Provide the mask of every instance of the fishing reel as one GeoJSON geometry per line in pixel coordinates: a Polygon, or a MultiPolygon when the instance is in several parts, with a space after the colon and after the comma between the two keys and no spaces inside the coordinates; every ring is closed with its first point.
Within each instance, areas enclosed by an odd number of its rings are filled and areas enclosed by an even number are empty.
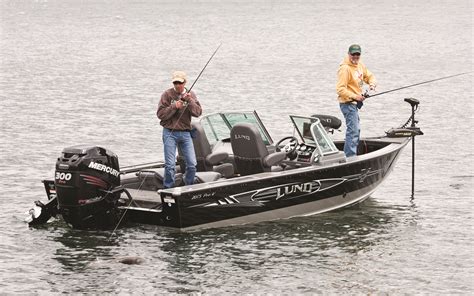
{"type": "MultiPolygon", "coordinates": [[[[370,97],[369,90],[367,90],[362,94],[361,94],[365,99],[370,97]]],[[[361,109],[364,103],[362,102],[364,101],[357,101],[356,105],[358,109],[361,109]]]]}

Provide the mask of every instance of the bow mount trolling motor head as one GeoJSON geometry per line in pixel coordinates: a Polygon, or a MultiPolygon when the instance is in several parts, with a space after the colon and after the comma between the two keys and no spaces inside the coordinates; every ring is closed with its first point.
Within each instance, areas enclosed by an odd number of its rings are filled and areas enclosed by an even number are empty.
{"type": "Polygon", "coordinates": [[[399,137],[413,137],[419,135],[424,135],[420,128],[415,125],[419,122],[415,118],[415,113],[418,109],[420,102],[418,99],[412,98],[405,98],[404,101],[410,104],[412,110],[411,115],[405,124],[402,125],[398,128],[393,128],[386,132],[387,136],[392,138],[399,137]]]}
{"type": "Polygon", "coordinates": [[[418,100],[414,98],[405,98],[404,101],[408,103],[413,107],[411,108],[418,108],[419,102],[420,104],[419,100],[418,100]]]}

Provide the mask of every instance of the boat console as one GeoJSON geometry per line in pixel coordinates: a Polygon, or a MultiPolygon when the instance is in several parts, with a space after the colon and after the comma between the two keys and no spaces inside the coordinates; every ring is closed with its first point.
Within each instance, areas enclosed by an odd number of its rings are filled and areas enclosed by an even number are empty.
{"type": "Polygon", "coordinates": [[[300,137],[302,143],[298,143],[295,149],[296,156],[295,159],[298,162],[317,164],[332,162],[337,162],[346,161],[343,152],[339,151],[332,140],[327,133],[327,127],[334,129],[339,127],[341,125],[336,120],[337,118],[331,118],[333,125],[329,126],[327,124],[323,124],[320,117],[328,118],[322,115],[307,117],[291,115],[290,117],[295,129],[300,137]]]}
{"type": "Polygon", "coordinates": [[[312,159],[312,157],[316,149],[316,147],[303,143],[302,143],[298,145],[295,150],[296,156],[296,161],[301,162],[310,163],[312,159]]]}
{"type": "Polygon", "coordinates": [[[298,137],[290,136],[283,138],[274,144],[269,134],[256,112],[231,112],[229,113],[219,113],[208,115],[202,118],[200,122],[205,132],[207,139],[212,146],[212,152],[225,152],[229,154],[229,159],[232,160],[234,153],[230,144],[229,134],[231,129],[238,123],[247,122],[256,126],[265,145],[269,153],[282,150],[287,153],[287,158],[284,162],[288,168],[332,162],[340,162],[345,160],[344,154],[337,148],[328,134],[332,130],[339,128],[342,122],[336,117],[324,115],[313,115],[308,117],[292,115],[290,117],[298,137]]]}

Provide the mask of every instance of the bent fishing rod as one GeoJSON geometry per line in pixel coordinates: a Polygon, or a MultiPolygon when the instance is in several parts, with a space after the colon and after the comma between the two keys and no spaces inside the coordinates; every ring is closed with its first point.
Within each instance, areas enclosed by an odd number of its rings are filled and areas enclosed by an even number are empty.
{"type": "MultiPolygon", "coordinates": [[[[465,72],[448,76],[430,80],[417,83],[406,86],[401,87],[386,91],[370,95],[367,90],[362,96],[365,98],[369,98],[389,93],[416,86],[433,82],[451,78],[454,77],[464,75],[471,73],[473,72],[471,71],[469,72],[465,72]]],[[[360,110],[363,104],[361,101],[357,101],[357,106],[360,110]]]]}

